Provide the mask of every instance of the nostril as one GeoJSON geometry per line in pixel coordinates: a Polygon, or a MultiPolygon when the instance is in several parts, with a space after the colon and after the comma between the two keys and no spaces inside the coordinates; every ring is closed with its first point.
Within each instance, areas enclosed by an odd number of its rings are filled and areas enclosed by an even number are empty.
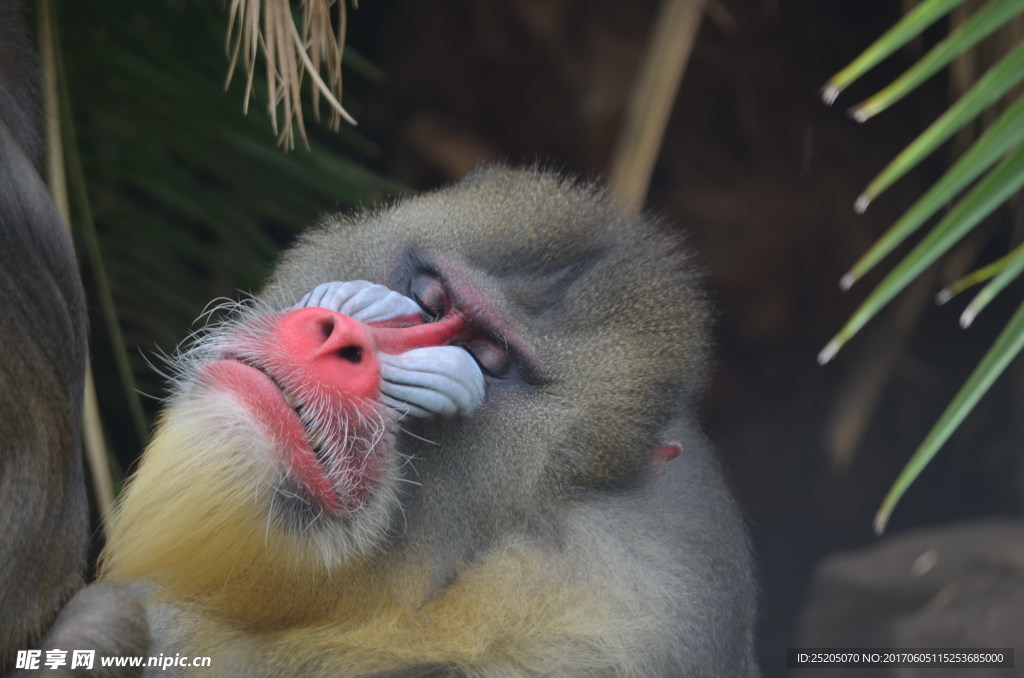
{"type": "Polygon", "coordinates": [[[357,345],[350,345],[352,346],[347,346],[339,350],[338,354],[342,359],[352,363],[357,364],[361,362],[363,353],[362,347],[357,345]]]}
{"type": "Polygon", "coordinates": [[[332,334],[334,330],[335,324],[333,319],[329,318],[323,318],[319,324],[320,329],[324,340],[329,339],[332,334]]]}

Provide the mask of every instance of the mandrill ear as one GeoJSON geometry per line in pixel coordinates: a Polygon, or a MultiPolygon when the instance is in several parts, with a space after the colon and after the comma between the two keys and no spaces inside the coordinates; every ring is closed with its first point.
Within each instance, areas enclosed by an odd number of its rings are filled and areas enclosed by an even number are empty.
{"type": "Polygon", "coordinates": [[[660,468],[680,455],[683,451],[683,447],[681,443],[675,441],[654,447],[652,451],[652,467],[656,470],[660,468]]]}
{"type": "Polygon", "coordinates": [[[364,323],[388,320],[401,317],[412,316],[420,317],[423,311],[416,302],[382,285],[360,280],[343,282],[335,281],[318,285],[303,297],[301,301],[289,310],[293,310],[305,307],[319,307],[335,311],[364,323]]]}

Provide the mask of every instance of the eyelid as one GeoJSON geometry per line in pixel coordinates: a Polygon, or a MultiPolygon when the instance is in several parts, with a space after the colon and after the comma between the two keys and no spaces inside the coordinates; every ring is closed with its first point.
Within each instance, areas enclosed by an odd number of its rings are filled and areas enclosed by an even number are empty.
{"type": "Polygon", "coordinates": [[[492,376],[501,378],[507,375],[516,361],[515,356],[504,341],[497,337],[483,336],[465,342],[464,346],[471,354],[483,370],[492,376]]]}
{"type": "Polygon", "coordinates": [[[451,307],[451,296],[443,281],[436,275],[424,271],[414,276],[410,283],[409,294],[424,311],[437,319],[447,314],[451,307]]]}

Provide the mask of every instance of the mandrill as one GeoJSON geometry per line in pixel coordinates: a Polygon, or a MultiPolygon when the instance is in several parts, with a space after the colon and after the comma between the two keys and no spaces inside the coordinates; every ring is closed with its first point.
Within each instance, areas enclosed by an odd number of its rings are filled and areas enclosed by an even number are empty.
{"type": "Polygon", "coordinates": [[[630,216],[597,189],[542,172],[490,168],[449,188],[355,217],[331,216],[286,253],[263,294],[205,331],[174,363],[173,392],[153,438],[119,505],[102,565],[104,579],[131,583],[146,603],[156,654],[176,658],[170,675],[270,677],[756,677],[752,646],[755,589],[747,540],[740,516],[693,414],[708,362],[706,328],[709,312],[679,237],[646,218],[630,216]],[[210,667],[188,668],[194,657],[210,657],[210,667]]]}

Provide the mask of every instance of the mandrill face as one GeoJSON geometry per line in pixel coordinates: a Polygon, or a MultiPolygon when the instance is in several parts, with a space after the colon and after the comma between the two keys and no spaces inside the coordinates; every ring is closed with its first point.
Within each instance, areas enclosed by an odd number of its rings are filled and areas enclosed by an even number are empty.
{"type": "Polygon", "coordinates": [[[484,396],[483,374],[470,354],[453,343],[471,340],[476,332],[456,315],[428,325],[425,311],[416,302],[381,285],[359,281],[321,283],[290,310],[246,315],[217,334],[216,340],[201,343],[192,361],[199,367],[190,387],[181,396],[186,399],[209,400],[212,408],[225,407],[225,417],[237,417],[237,428],[249,428],[252,447],[269,450],[267,475],[274,495],[273,520],[303,530],[314,528],[317,520],[351,522],[359,511],[373,513],[374,498],[395,496],[393,484],[399,482],[399,454],[394,452],[395,429],[405,417],[468,415],[481,404],[484,396]]]}

